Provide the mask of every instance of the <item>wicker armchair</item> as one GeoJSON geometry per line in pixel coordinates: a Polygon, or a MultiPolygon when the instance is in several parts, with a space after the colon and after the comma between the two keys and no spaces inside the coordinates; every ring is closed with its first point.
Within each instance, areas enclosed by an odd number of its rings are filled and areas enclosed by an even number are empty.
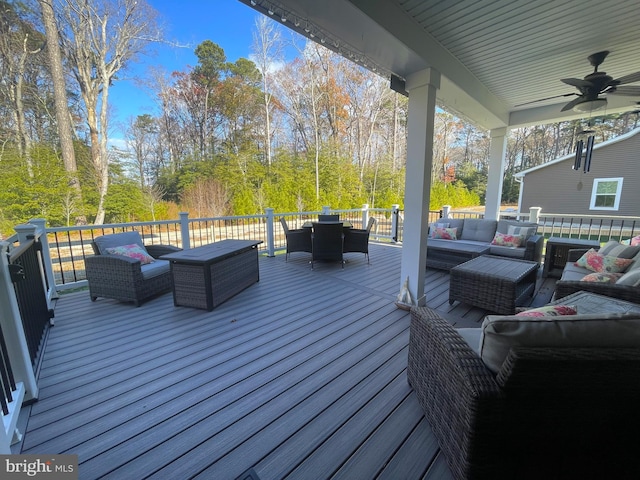
{"type": "Polygon", "coordinates": [[[424,306],[412,309],[407,376],[456,480],[489,479],[569,479],[640,478],[640,463],[637,459],[640,423],[637,407],[640,400],[640,348],[512,348],[501,370],[495,376],[454,328],[434,311],[424,306]]]}
{"type": "Polygon", "coordinates": [[[374,217],[370,217],[366,229],[348,229],[345,233],[343,253],[356,252],[364,253],[367,259],[367,263],[369,263],[369,239],[370,233],[376,223],[376,219],[374,217]]]}
{"type": "MultiPolygon", "coordinates": [[[[576,280],[563,280],[561,279],[556,282],[554,296],[556,300],[579,291],[587,291],[609,297],[616,298],[636,303],[640,303],[640,286],[623,285],[612,283],[588,282],[576,280]]],[[[572,263],[578,260],[588,249],[570,249],[567,255],[567,262],[572,263]]]]}
{"type": "Polygon", "coordinates": [[[312,247],[312,254],[311,267],[314,268],[314,261],[319,260],[329,260],[340,261],[344,269],[343,250],[344,238],[343,227],[343,223],[337,222],[335,223],[313,223],[313,231],[311,235],[312,247]]]}
{"type": "Polygon", "coordinates": [[[169,262],[162,260],[157,260],[150,264],[142,265],[140,260],[126,256],[109,254],[105,249],[123,245],[136,244],[144,248],[150,256],[156,259],[162,255],[181,250],[180,248],[167,245],[154,245],[144,246],[138,232],[133,231],[99,237],[95,238],[92,244],[95,255],[85,258],[86,277],[88,281],[91,301],[96,301],[98,297],[110,298],[126,302],[133,302],[137,307],[144,301],[153,296],[170,291],[172,284],[169,262]]]}
{"type": "Polygon", "coordinates": [[[284,231],[286,240],[286,250],[285,261],[287,261],[291,252],[305,252],[310,253],[312,252],[311,237],[311,229],[304,228],[300,229],[289,229],[284,217],[280,217],[280,222],[284,231]]]}

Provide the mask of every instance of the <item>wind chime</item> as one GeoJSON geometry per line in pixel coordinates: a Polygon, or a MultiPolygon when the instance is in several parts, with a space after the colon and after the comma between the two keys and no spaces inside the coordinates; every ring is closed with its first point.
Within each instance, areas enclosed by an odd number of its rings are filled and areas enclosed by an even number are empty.
{"type": "Polygon", "coordinates": [[[583,173],[589,172],[590,168],[592,153],[594,142],[595,137],[592,135],[587,138],[585,150],[585,143],[583,140],[579,140],[576,145],[576,151],[573,169],[576,170],[580,170],[581,164],[583,169],[583,173]]]}

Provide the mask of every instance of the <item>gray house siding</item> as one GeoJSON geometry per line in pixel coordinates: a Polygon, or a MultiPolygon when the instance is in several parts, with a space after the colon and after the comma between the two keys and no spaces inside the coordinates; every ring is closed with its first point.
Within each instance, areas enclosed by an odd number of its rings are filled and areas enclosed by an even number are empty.
{"type": "Polygon", "coordinates": [[[593,151],[590,171],[584,174],[582,169],[577,171],[572,169],[574,158],[570,156],[555,160],[541,167],[521,172],[523,176],[520,211],[528,211],[531,206],[541,207],[543,213],[577,214],[588,215],[609,215],[640,216],[640,130],[635,130],[624,140],[613,140],[595,146],[593,151]],[[590,209],[594,179],[623,178],[619,209],[590,209]]]}

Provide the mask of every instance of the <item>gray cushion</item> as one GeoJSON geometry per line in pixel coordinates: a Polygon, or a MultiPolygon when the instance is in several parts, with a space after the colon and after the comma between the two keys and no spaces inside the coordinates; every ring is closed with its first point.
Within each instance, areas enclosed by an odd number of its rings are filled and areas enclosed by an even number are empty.
{"type": "Polygon", "coordinates": [[[480,343],[482,335],[482,329],[478,327],[474,328],[460,328],[456,330],[469,345],[472,350],[480,356],[480,343]]]}
{"type": "Polygon", "coordinates": [[[527,249],[520,247],[510,247],[495,245],[491,245],[489,254],[512,258],[523,259],[527,249]]]}
{"type": "Polygon", "coordinates": [[[535,227],[536,230],[533,233],[534,235],[537,230],[538,224],[531,222],[525,222],[513,220],[502,220],[504,219],[498,221],[496,231],[501,233],[508,234],[510,226],[519,227],[535,227]]]}
{"type": "Polygon", "coordinates": [[[94,241],[101,255],[107,254],[106,248],[110,248],[127,245],[136,244],[144,249],[144,245],[141,237],[138,231],[130,231],[121,233],[101,236],[94,239],[94,241]]]}
{"type": "Polygon", "coordinates": [[[577,266],[572,262],[567,262],[563,270],[562,276],[561,280],[576,281],[580,281],[584,276],[594,272],[585,268],[577,266]]]}
{"type": "Polygon", "coordinates": [[[460,238],[464,240],[470,240],[490,243],[493,239],[496,231],[497,221],[495,220],[481,219],[465,219],[463,231],[460,238]]]}
{"type": "Polygon", "coordinates": [[[448,222],[449,224],[449,228],[455,228],[457,229],[456,234],[457,238],[460,239],[463,231],[464,229],[464,219],[460,219],[448,218],[446,219],[441,219],[437,222],[448,222]]]}
{"type": "Polygon", "coordinates": [[[144,279],[148,279],[164,274],[170,270],[170,263],[165,260],[155,260],[153,263],[142,265],[141,268],[142,275],[144,279]]]}
{"type": "Polygon", "coordinates": [[[623,245],[616,241],[609,241],[603,246],[597,252],[603,255],[613,256],[618,258],[629,259],[634,258],[640,251],[640,246],[635,246],[623,245]]]}
{"type": "Polygon", "coordinates": [[[511,348],[517,346],[540,347],[640,347],[640,314],[593,314],[540,317],[527,317],[488,315],[482,323],[482,336],[480,346],[482,360],[488,368],[497,374],[511,348]]]}

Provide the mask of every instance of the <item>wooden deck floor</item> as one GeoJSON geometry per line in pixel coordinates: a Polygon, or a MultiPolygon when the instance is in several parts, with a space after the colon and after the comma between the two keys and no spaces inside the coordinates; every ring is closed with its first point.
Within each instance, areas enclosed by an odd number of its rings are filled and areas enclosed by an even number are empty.
{"type": "MultiPolygon", "coordinates": [[[[40,396],[23,417],[25,433],[21,453],[78,454],[80,479],[112,478],[117,479],[234,479],[250,469],[261,480],[287,478],[313,479],[332,478],[448,479],[451,475],[406,378],[409,314],[393,305],[400,285],[400,247],[372,245],[370,266],[362,254],[347,254],[347,265],[317,263],[311,271],[307,254],[295,253],[286,263],[283,255],[260,259],[260,281],[211,312],[175,306],[169,293],[136,307],[106,299],[91,302],[87,291],[61,295],[55,310],[56,325],[51,329],[39,379],[40,396]]],[[[429,269],[426,281],[427,303],[458,326],[478,325],[485,312],[464,304],[448,305],[448,273],[429,269]]],[[[541,281],[534,302],[542,305],[549,300],[551,285],[541,281]]]]}

